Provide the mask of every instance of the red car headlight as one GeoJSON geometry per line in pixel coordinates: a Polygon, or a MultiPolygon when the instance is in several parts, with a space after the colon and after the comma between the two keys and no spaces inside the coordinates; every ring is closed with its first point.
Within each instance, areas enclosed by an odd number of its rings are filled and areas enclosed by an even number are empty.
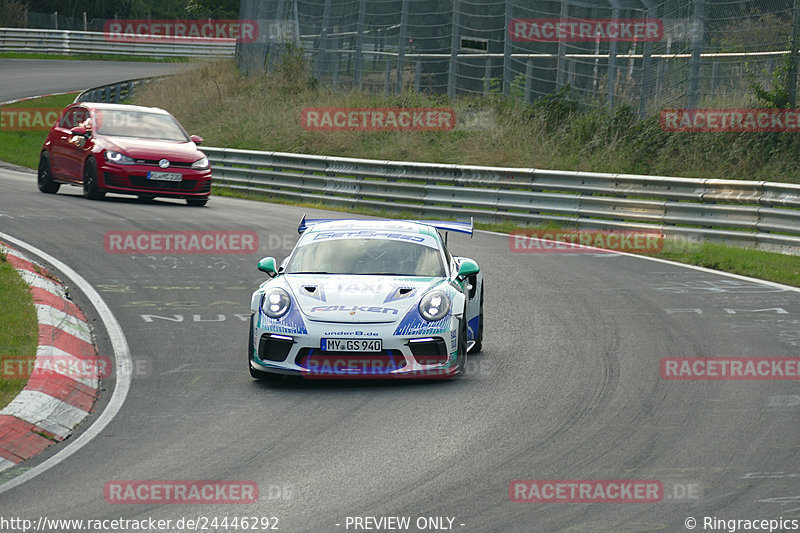
{"type": "Polygon", "coordinates": [[[106,161],[118,164],[127,165],[131,165],[135,164],[135,160],[128,156],[119,152],[113,151],[106,151],[104,154],[106,161]]]}
{"type": "Polygon", "coordinates": [[[204,157],[194,162],[191,166],[192,169],[197,169],[201,170],[208,169],[210,166],[208,158],[205,155],[204,157]]]}

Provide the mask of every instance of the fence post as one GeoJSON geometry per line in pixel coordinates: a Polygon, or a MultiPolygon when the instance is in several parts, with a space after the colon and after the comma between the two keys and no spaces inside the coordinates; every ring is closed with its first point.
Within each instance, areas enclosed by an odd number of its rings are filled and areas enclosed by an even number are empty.
{"type": "Polygon", "coordinates": [[[510,93],[510,88],[512,80],[511,58],[512,50],[512,45],[509,30],[513,16],[513,0],[505,0],[505,16],[504,39],[503,77],[503,93],[504,97],[508,97],[510,93]]]}
{"type": "Polygon", "coordinates": [[[362,74],[364,61],[363,60],[363,44],[364,38],[363,34],[364,30],[366,11],[366,0],[360,0],[357,24],[357,29],[355,45],[355,64],[353,76],[353,84],[356,89],[361,87],[362,74]]]}
{"type": "Polygon", "coordinates": [[[420,93],[421,86],[422,68],[422,60],[418,59],[416,63],[415,82],[415,91],[417,94],[420,93]]]}
{"type": "Polygon", "coordinates": [[[484,95],[488,95],[490,92],[491,86],[492,58],[487,55],[485,64],[484,69],[484,76],[483,91],[484,95]]]}
{"type": "Polygon", "coordinates": [[[689,76],[687,94],[687,108],[697,108],[699,99],[699,79],[704,35],[704,0],[693,0],[692,40],[691,45],[692,49],[689,66],[689,76]]]}
{"type": "MultiPolygon", "coordinates": [[[[333,52],[332,51],[333,61],[332,67],[333,73],[333,87],[335,91],[338,90],[339,80],[339,75],[341,59],[339,52],[340,46],[340,42],[341,36],[337,34],[337,35],[332,36],[333,52]]],[[[336,33],[340,33],[338,29],[335,29],[336,33]]]]}
{"type": "MultiPolygon", "coordinates": [[[[646,116],[648,100],[650,96],[652,73],[652,62],[651,57],[653,45],[651,41],[645,41],[643,44],[642,69],[640,90],[639,111],[639,116],[642,120],[646,116]]],[[[652,19],[656,18],[656,10],[653,6],[651,0],[643,0],[647,7],[645,14],[648,19],[652,19]]]]}
{"type": "Polygon", "coordinates": [[[399,37],[399,44],[397,62],[396,89],[395,90],[396,94],[400,94],[402,92],[402,88],[404,64],[407,36],[406,27],[407,29],[408,7],[409,0],[403,0],[401,6],[401,13],[399,37]]]}
{"type": "Polygon", "coordinates": [[[798,47],[800,47],[800,0],[794,0],[793,7],[792,28],[791,47],[790,62],[788,74],[788,79],[789,107],[794,108],[796,103],[797,76],[798,72],[798,63],[800,59],[800,55],[798,55],[798,47]]]}
{"type": "Polygon", "coordinates": [[[454,98],[456,93],[458,58],[458,52],[460,41],[460,34],[459,30],[460,20],[460,0],[454,0],[453,9],[453,16],[451,28],[451,50],[449,62],[448,85],[448,98],[454,98]]]}
{"type": "Polygon", "coordinates": [[[325,68],[327,42],[328,38],[330,20],[331,0],[325,0],[323,11],[323,16],[322,25],[319,37],[319,42],[316,47],[317,49],[316,59],[313,71],[315,78],[320,79],[322,74],[321,69],[325,68]]]}
{"type": "MultiPolygon", "coordinates": [[[[566,39],[560,38],[558,42],[558,53],[556,71],[556,89],[560,89],[564,84],[564,78],[566,55],[566,39]]],[[[563,24],[565,19],[567,19],[569,15],[569,7],[568,0],[562,0],[561,5],[560,18],[563,24]]]]}
{"type": "Polygon", "coordinates": [[[385,73],[384,94],[390,94],[391,86],[390,79],[391,81],[391,70],[390,61],[386,58],[385,65],[385,73]]]}
{"type": "MultiPolygon", "coordinates": [[[[609,44],[609,55],[607,71],[607,106],[609,110],[613,110],[615,103],[615,88],[617,73],[617,41],[611,40],[609,44]]],[[[617,0],[611,0],[612,7],[612,19],[620,19],[620,10],[617,0]]]]}
{"type": "Polygon", "coordinates": [[[718,79],[719,73],[718,75],[719,63],[715,60],[712,65],[712,70],[711,93],[712,98],[716,93],[717,88],[718,84],[718,79]]]}
{"type": "Polygon", "coordinates": [[[532,86],[533,82],[533,58],[528,58],[526,65],[525,83],[524,96],[524,101],[527,103],[531,103],[533,90],[532,86]]]}

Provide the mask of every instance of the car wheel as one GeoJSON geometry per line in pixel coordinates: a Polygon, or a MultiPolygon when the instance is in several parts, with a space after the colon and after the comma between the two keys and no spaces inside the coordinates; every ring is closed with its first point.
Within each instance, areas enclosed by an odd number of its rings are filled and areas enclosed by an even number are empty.
{"type": "Polygon", "coordinates": [[[101,191],[98,187],[97,174],[97,168],[96,161],[92,158],[88,158],[84,166],[83,179],[83,196],[88,199],[95,200],[101,200],[105,195],[105,191],[101,191]]]}
{"type": "Polygon", "coordinates": [[[51,194],[55,193],[60,189],[60,184],[54,181],[48,159],[45,153],[41,153],[38,169],[37,182],[38,188],[41,192],[51,194]]]}
{"type": "Polygon", "coordinates": [[[458,346],[457,353],[458,363],[456,375],[459,377],[463,377],[466,371],[467,357],[467,318],[465,313],[464,317],[461,321],[458,342],[458,346]]]}
{"type": "Polygon", "coordinates": [[[186,199],[188,206],[197,207],[201,207],[206,205],[208,201],[208,198],[205,198],[201,199],[186,199]]]}
{"type": "Polygon", "coordinates": [[[484,332],[484,299],[485,285],[486,284],[482,283],[481,288],[481,292],[479,310],[479,319],[478,332],[475,338],[475,343],[471,351],[473,353],[479,353],[482,349],[482,343],[484,332]]]}
{"type": "Polygon", "coordinates": [[[253,326],[254,318],[251,314],[250,325],[248,333],[249,340],[248,343],[248,347],[247,362],[249,371],[252,378],[259,380],[271,382],[276,382],[280,380],[282,376],[281,375],[257,370],[252,367],[251,362],[253,359],[254,348],[253,335],[253,326]]]}

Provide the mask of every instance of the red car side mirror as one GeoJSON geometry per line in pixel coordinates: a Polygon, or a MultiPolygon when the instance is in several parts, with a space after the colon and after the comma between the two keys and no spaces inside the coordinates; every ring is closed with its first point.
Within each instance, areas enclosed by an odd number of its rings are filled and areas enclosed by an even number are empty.
{"type": "Polygon", "coordinates": [[[190,137],[191,141],[195,143],[196,144],[200,144],[205,140],[201,137],[196,135],[191,135],[190,137]]]}
{"type": "Polygon", "coordinates": [[[76,126],[71,129],[71,134],[76,135],[85,136],[87,132],[86,128],[82,126],[76,126]]]}

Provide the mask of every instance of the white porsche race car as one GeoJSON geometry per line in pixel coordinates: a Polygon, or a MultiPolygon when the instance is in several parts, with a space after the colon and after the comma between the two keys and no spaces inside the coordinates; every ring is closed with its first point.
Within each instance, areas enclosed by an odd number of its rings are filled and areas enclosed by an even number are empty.
{"type": "Polygon", "coordinates": [[[257,267],[271,277],[252,294],[248,365],[252,378],[267,379],[283,374],[322,378],[448,378],[464,373],[468,351],[481,351],[483,335],[483,277],[477,264],[469,258],[451,256],[439,231],[451,231],[472,234],[472,224],[443,221],[377,220],[306,220],[304,216],[298,229],[301,235],[290,255],[278,267],[274,258],[266,256],[257,267]]]}

